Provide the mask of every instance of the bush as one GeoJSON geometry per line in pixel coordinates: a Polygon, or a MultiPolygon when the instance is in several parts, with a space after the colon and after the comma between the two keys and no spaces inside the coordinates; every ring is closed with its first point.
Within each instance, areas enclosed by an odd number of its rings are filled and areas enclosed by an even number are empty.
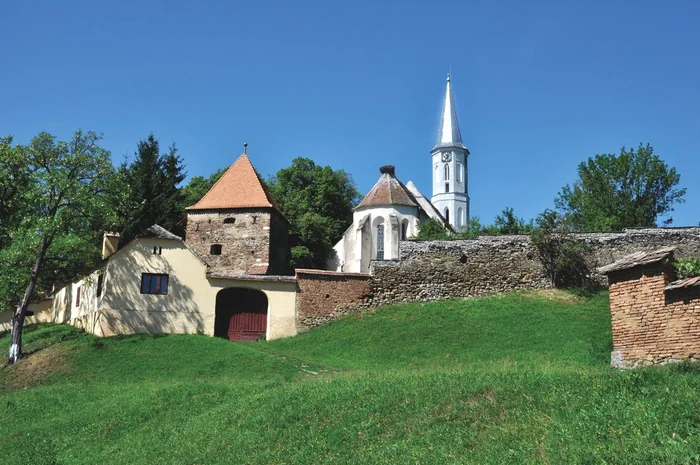
{"type": "Polygon", "coordinates": [[[681,259],[675,260],[673,264],[677,275],[678,279],[685,279],[697,276],[700,276],[700,259],[681,259]]]}

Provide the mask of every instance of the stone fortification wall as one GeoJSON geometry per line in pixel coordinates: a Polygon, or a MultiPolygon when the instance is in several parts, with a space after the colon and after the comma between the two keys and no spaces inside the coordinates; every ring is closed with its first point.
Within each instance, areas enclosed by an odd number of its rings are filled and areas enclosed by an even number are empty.
{"type": "Polygon", "coordinates": [[[368,306],[368,299],[371,293],[369,284],[370,276],[366,274],[296,269],[296,276],[298,287],[296,300],[297,316],[297,331],[302,332],[314,327],[352,312],[360,308],[368,306]]]}
{"type": "MultiPolygon", "coordinates": [[[[401,241],[400,260],[388,262],[373,262],[371,270],[372,305],[379,305],[408,301],[471,297],[493,293],[524,289],[544,289],[551,286],[543,271],[535,248],[528,235],[512,236],[482,236],[474,240],[436,241],[401,241]]],[[[670,246],[675,247],[677,257],[700,257],[700,228],[657,228],[653,229],[632,229],[619,233],[594,233],[578,234],[574,236],[591,246],[591,256],[586,258],[592,268],[611,263],[633,252],[648,251],[670,246]]]]}
{"type": "MultiPolygon", "coordinates": [[[[524,289],[546,289],[552,286],[542,269],[536,249],[527,235],[508,236],[482,236],[475,240],[433,241],[401,241],[399,260],[371,262],[370,274],[324,272],[316,270],[296,270],[299,289],[297,297],[297,325],[300,332],[361,308],[413,301],[425,301],[455,298],[465,298],[524,289]]],[[[669,228],[665,229],[635,229],[617,233],[591,233],[574,235],[591,246],[591,256],[586,257],[591,269],[608,264],[636,251],[650,251],[669,246],[676,248],[676,257],[700,257],[700,228],[669,228]]],[[[598,279],[607,283],[606,277],[599,274],[598,279]]]]}

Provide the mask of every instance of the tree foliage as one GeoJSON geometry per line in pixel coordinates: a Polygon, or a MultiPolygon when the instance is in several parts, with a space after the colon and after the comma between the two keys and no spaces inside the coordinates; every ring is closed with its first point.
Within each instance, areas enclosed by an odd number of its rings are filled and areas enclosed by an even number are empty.
{"type": "MultiPolygon", "coordinates": [[[[676,188],[681,178],[674,168],[669,168],[655,153],[649,143],[645,146],[641,145],[635,150],[622,148],[619,155],[609,154],[599,154],[578,165],[578,179],[572,186],[568,185],[564,186],[555,202],[556,206],[568,216],[573,227],[580,231],[619,231],[626,227],[655,227],[658,216],[663,216],[673,211],[674,204],[682,202],[686,189],[676,188]]],[[[664,223],[670,224],[673,219],[669,217],[664,223]]]]}
{"type": "Polygon", "coordinates": [[[498,233],[498,234],[507,235],[528,234],[532,229],[532,222],[528,223],[522,218],[518,217],[514,214],[514,210],[510,207],[505,207],[499,216],[498,214],[494,221],[494,225],[498,233]]]}
{"type": "Polygon", "coordinates": [[[290,223],[290,243],[292,255],[292,267],[297,268],[325,268],[327,262],[332,255],[332,247],[341,237],[344,231],[352,222],[353,208],[359,198],[359,194],[353,182],[351,175],[343,170],[334,170],[329,166],[321,167],[308,158],[295,158],[290,166],[279,170],[276,175],[268,180],[268,185],[271,195],[290,223]]]}
{"type": "Polygon", "coordinates": [[[416,239],[423,240],[442,240],[450,238],[449,232],[441,222],[432,218],[430,218],[425,221],[421,223],[416,239]]]}
{"type": "Polygon", "coordinates": [[[103,224],[109,223],[111,210],[107,204],[107,195],[114,179],[114,170],[108,152],[99,146],[101,136],[94,133],[78,131],[69,142],[59,141],[48,133],[40,133],[26,146],[12,147],[7,137],[0,152],[0,179],[22,179],[27,181],[9,195],[3,190],[5,208],[12,212],[7,219],[11,227],[5,232],[6,238],[0,251],[0,303],[3,307],[16,306],[13,322],[10,362],[15,363],[21,354],[21,332],[28,305],[32,299],[49,293],[53,285],[71,279],[95,264],[99,257],[99,238],[103,224]],[[24,169],[21,173],[12,173],[15,161],[20,161],[24,169]]]}
{"type": "Polygon", "coordinates": [[[195,204],[206,194],[221,177],[223,175],[227,168],[223,168],[216,171],[208,177],[200,176],[193,176],[182,189],[182,197],[183,201],[181,210],[184,214],[186,208],[195,204]]]}
{"type": "Polygon", "coordinates": [[[590,253],[590,248],[571,234],[571,228],[566,218],[554,211],[548,209],[539,215],[535,221],[536,225],[531,232],[531,239],[537,250],[538,256],[544,271],[550,281],[551,285],[557,287],[578,287],[590,285],[590,268],[585,258],[590,253]]]}
{"type": "Polygon", "coordinates": [[[119,179],[125,190],[115,200],[118,206],[119,225],[122,235],[121,243],[126,244],[142,231],[156,223],[181,237],[184,233],[183,221],[184,217],[183,205],[184,199],[179,185],[185,178],[183,163],[174,145],[170,147],[167,153],[161,153],[158,140],[151,133],[146,139],[140,141],[132,163],[123,163],[118,170],[119,179]]]}

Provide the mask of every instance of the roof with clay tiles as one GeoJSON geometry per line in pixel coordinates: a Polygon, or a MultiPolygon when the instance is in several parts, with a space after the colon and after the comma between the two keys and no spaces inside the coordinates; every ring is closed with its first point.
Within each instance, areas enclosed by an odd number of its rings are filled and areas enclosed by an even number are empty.
{"type": "Polygon", "coordinates": [[[408,190],[395,176],[395,171],[393,166],[384,166],[380,168],[381,176],[375,185],[356,208],[358,209],[371,206],[392,205],[404,205],[418,207],[418,204],[411,193],[408,190]]]}
{"type": "Polygon", "coordinates": [[[244,153],[235,161],[205,195],[194,205],[187,208],[187,210],[202,210],[244,208],[272,208],[279,211],[264,183],[250,161],[249,157],[244,153]]]}
{"type": "Polygon", "coordinates": [[[671,256],[674,252],[674,248],[668,247],[649,252],[638,252],[628,255],[613,263],[599,268],[598,270],[600,273],[607,274],[611,272],[620,271],[633,268],[638,266],[647,265],[659,262],[671,256]]]}

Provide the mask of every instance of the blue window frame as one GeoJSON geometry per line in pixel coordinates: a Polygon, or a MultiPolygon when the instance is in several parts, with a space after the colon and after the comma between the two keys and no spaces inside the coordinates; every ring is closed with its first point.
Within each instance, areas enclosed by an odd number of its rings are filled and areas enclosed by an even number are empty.
{"type": "Polygon", "coordinates": [[[160,274],[142,273],[141,286],[141,294],[155,294],[166,295],[168,291],[169,275],[167,274],[160,274]]]}

